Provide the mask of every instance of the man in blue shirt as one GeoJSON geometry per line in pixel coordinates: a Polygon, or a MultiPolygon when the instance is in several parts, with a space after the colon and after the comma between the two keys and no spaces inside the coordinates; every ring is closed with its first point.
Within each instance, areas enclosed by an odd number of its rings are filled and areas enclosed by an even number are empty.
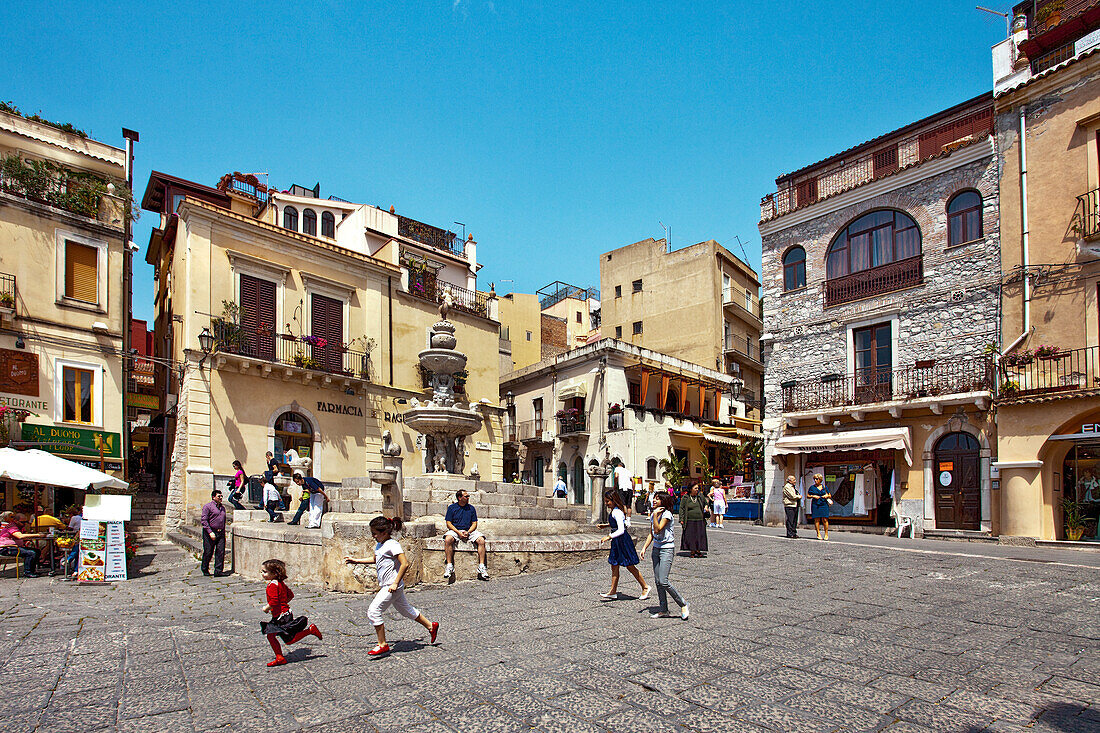
{"type": "Polygon", "coordinates": [[[476,509],[469,504],[469,493],[460,489],[456,494],[456,503],[451,504],[446,512],[445,519],[448,530],[444,536],[446,564],[444,578],[450,580],[454,571],[453,559],[456,543],[460,541],[476,545],[478,551],[479,563],[477,571],[479,579],[488,581],[489,577],[486,566],[486,545],[484,535],[476,530],[478,522],[476,509]]]}

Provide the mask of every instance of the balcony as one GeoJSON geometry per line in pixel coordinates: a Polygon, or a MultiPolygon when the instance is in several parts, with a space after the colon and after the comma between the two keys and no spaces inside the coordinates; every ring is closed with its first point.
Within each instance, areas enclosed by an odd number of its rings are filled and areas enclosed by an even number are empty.
{"type": "Polygon", "coordinates": [[[455,233],[406,217],[398,215],[398,235],[461,258],[465,256],[465,243],[458,240],[455,233]]]}
{"type": "Polygon", "coordinates": [[[827,280],[825,284],[825,308],[861,299],[872,297],[907,288],[917,286],[923,283],[923,256],[919,255],[882,266],[827,280]]]}
{"type": "Polygon", "coordinates": [[[505,424],[503,428],[504,440],[505,443],[519,443],[517,425],[513,424],[505,424]]]}
{"type": "Polygon", "coordinates": [[[825,375],[812,382],[785,384],[782,390],[783,412],[796,412],[858,406],[897,401],[920,401],[919,406],[927,402],[935,412],[940,399],[948,396],[992,391],[994,380],[993,361],[988,357],[918,361],[915,365],[894,370],[868,370],[855,376],[846,376],[839,374],[825,375]]]}
{"type": "MultiPolygon", "coordinates": [[[[215,339],[216,357],[215,364],[220,366],[233,357],[245,357],[237,360],[240,371],[245,372],[254,360],[287,367],[283,372],[285,379],[293,376],[296,370],[311,373],[307,380],[312,378],[312,372],[320,372],[328,376],[325,382],[332,382],[331,377],[341,377],[345,381],[353,380],[370,381],[371,363],[369,353],[346,350],[338,343],[331,343],[322,338],[307,336],[300,337],[266,331],[249,330],[232,323],[215,321],[211,326],[215,339]]],[[[257,364],[261,375],[267,377],[273,370],[257,364]]]]}
{"type": "Polygon", "coordinates": [[[531,420],[519,422],[517,426],[517,437],[520,442],[529,442],[531,441],[538,442],[542,441],[543,432],[544,428],[542,419],[531,420]]]}
{"type": "MultiPolygon", "coordinates": [[[[74,172],[51,162],[27,161],[15,154],[0,156],[0,191],[96,220],[109,226],[121,228],[123,219],[127,213],[127,206],[123,198],[109,193],[107,181],[91,174],[74,172]]],[[[121,189],[128,196],[124,185],[116,183],[121,189]]]]}
{"type": "Polygon", "coordinates": [[[1081,239],[1090,240],[1100,238],[1100,189],[1094,189],[1077,197],[1080,211],[1080,219],[1077,225],[1081,239]]]}
{"type": "MultiPolygon", "coordinates": [[[[742,338],[729,335],[724,336],[723,348],[724,353],[728,356],[736,360],[747,361],[758,370],[763,368],[763,364],[759,357],[752,354],[752,342],[742,338]]],[[[735,372],[730,370],[729,373],[740,374],[740,368],[735,372]]]]}
{"type": "Polygon", "coordinates": [[[408,292],[415,297],[437,304],[442,303],[445,290],[450,289],[453,301],[452,306],[454,310],[467,313],[484,318],[490,318],[489,294],[470,290],[448,283],[439,281],[435,273],[429,270],[416,270],[410,269],[408,279],[408,292]]]}
{"type": "Polygon", "coordinates": [[[0,273],[0,317],[5,321],[10,323],[14,316],[17,297],[16,278],[13,274],[0,273]]]}
{"type": "Polygon", "coordinates": [[[590,433],[585,415],[581,414],[576,416],[562,417],[557,417],[558,429],[558,437],[562,438],[571,437],[585,437],[590,433]]]}
{"type": "Polygon", "coordinates": [[[731,291],[725,291],[723,294],[723,301],[724,307],[734,315],[738,317],[759,329],[763,327],[762,314],[762,307],[759,300],[755,300],[751,302],[751,307],[746,307],[743,293],[735,293],[731,291]]]}
{"type": "Polygon", "coordinates": [[[1100,346],[1079,349],[1044,353],[1043,349],[1011,353],[1002,358],[1001,365],[999,401],[1006,402],[1041,396],[1069,398],[1100,389],[1100,346]]]}

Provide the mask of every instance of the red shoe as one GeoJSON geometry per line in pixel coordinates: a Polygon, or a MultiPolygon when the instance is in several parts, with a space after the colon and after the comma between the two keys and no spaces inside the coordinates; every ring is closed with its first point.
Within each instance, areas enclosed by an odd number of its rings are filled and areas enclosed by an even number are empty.
{"type": "Polygon", "coordinates": [[[268,667],[272,667],[279,666],[287,664],[286,658],[281,655],[277,655],[275,659],[267,664],[268,667]]]}
{"type": "Polygon", "coordinates": [[[390,647],[387,643],[386,645],[378,646],[368,651],[368,656],[379,656],[390,653],[390,647]]]}
{"type": "Polygon", "coordinates": [[[313,624],[309,627],[308,631],[313,635],[319,640],[322,640],[323,638],[322,634],[315,624],[313,624]]]}
{"type": "Polygon", "coordinates": [[[436,640],[439,627],[439,622],[432,622],[430,630],[430,643],[434,644],[436,640]]]}

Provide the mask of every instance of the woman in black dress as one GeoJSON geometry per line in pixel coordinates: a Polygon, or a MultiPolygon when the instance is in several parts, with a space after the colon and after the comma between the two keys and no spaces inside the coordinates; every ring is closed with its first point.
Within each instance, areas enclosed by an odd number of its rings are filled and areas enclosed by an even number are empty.
{"type": "Polygon", "coordinates": [[[679,517],[682,528],[681,550],[689,552],[691,557],[699,557],[708,550],[706,527],[707,501],[705,497],[701,495],[699,482],[691,486],[688,494],[680,498],[679,517]]]}

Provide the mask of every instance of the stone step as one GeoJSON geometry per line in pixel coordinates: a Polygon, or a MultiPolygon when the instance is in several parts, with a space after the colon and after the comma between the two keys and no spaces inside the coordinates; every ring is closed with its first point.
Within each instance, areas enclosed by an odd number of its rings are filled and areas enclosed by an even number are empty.
{"type": "MultiPolygon", "coordinates": [[[[197,561],[201,561],[203,550],[201,535],[184,531],[166,533],[166,539],[191,554],[197,561]]],[[[232,542],[226,539],[224,569],[230,573],[233,569],[232,542]]]]}

